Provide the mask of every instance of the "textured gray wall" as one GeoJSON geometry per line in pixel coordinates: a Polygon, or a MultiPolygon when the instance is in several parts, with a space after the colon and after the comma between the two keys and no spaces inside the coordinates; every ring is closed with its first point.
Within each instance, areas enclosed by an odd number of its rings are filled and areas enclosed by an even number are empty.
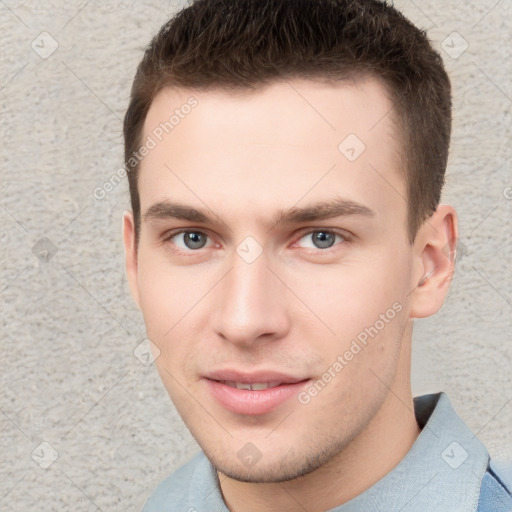
{"type": "MultiPolygon", "coordinates": [[[[67,510],[138,511],[155,484],[198,449],[172,406],[153,367],[143,365],[132,353],[145,337],[142,318],[130,298],[124,274],[120,216],[129,205],[125,179],[101,200],[92,194],[122,166],[121,124],[135,67],[150,37],[180,4],[155,1],[38,1],[7,0],[0,2],[0,100],[1,109],[0,286],[1,336],[0,385],[0,509],[8,511],[67,510]]],[[[512,2],[508,0],[402,0],[394,2],[417,24],[426,29],[444,57],[454,85],[455,125],[445,201],[454,204],[460,214],[462,255],[448,300],[441,314],[416,324],[413,358],[413,390],[415,394],[443,390],[449,394],[458,412],[498,459],[512,459],[512,266],[512,216],[511,127],[512,85],[512,2]]]]}

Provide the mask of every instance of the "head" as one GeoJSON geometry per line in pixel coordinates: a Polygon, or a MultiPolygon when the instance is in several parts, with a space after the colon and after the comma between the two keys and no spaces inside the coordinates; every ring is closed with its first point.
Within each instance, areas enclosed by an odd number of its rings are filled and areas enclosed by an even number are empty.
{"type": "Polygon", "coordinates": [[[134,298],[144,315],[148,336],[158,348],[157,369],[180,414],[210,459],[225,474],[247,481],[281,481],[311,472],[340,453],[377,418],[384,422],[390,393],[403,392],[408,384],[412,319],[433,314],[442,304],[452,271],[451,251],[457,233],[454,210],[439,205],[448,153],[451,121],[450,84],[441,60],[424,35],[391,6],[370,0],[198,0],[177,14],[151,42],[137,71],[124,124],[125,146],[132,210],[123,220],[128,276],[134,298]],[[244,384],[283,385],[275,392],[233,391],[234,381],[244,384]],[[244,453],[259,462],[247,465],[244,453]]]}

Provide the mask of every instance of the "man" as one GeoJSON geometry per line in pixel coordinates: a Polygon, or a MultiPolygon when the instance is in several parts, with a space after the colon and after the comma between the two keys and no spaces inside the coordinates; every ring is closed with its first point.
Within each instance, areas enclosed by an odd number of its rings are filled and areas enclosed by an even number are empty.
{"type": "Polygon", "coordinates": [[[391,6],[376,0],[198,0],[176,15],[152,41],[138,69],[125,122],[125,149],[133,211],[123,216],[127,274],[134,299],[142,311],[160,375],[179,413],[203,451],[161,484],[147,502],[144,511],[428,511],[512,511],[512,493],[492,464],[485,448],[457,416],[444,392],[412,399],[410,380],[412,321],[436,313],[443,303],[453,273],[457,234],[456,213],[452,207],[439,204],[448,154],[451,123],[450,83],[440,59],[424,35],[391,6]]]}

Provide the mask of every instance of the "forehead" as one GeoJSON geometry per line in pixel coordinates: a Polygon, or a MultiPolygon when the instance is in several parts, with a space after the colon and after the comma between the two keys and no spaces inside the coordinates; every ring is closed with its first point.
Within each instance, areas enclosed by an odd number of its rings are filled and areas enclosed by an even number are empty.
{"type": "Polygon", "coordinates": [[[199,90],[175,88],[164,89],[155,97],[144,123],[142,141],[151,141],[152,148],[141,162],[139,184],[142,212],[154,201],[164,198],[178,199],[202,207],[201,198],[217,201],[219,209],[243,207],[248,200],[271,214],[279,207],[336,195],[360,202],[371,201],[375,210],[390,208],[405,210],[405,190],[394,111],[385,87],[374,78],[333,83],[305,80],[293,80],[273,83],[255,90],[230,92],[222,89],[199,90]]]}
{"type": "Polygon", "coordinates": [[[363,77],[357,79],[334,81],[297,79],[270,83],[254,89],[227,90],[219,87],[214,87],[204,90],[167,87],[160,91],[153,100],[143,125],[143,134],[158,137],[173,134],[175,141],[184,130],[183,125],[190,125],[185,120],[190,117],[205,130],[218,127],[228,129],[227,134],[241,126],[245,130],[236,135],[245,139],[251,137],[254,142],[267,140],[265,131],[260,128],[266,127],[266,132],[279,131],[281,123],[288,119],[294,121],[299,120],[293,133],[280,132],[276,143],[287,142],[303,128],[303,132],[323,134],[326,144],[332,144],[345,132],[353,133],[366,142],[371,143],[375,137],[380,138],[386,134],[394,143],[394,149],[399,149],[396,121],[396,113],[385,85],[375,78],[363,77]],[[253,124],[253,130],[247,130],[253,124]]]}

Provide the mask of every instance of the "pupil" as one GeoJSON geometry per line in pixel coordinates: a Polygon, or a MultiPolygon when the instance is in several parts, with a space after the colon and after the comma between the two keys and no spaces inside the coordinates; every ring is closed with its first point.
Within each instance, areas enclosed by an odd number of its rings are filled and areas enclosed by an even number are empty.
{"type": "Polygon", "coordinates": [[[325,232],[316,232],[313,236],[313,240],[315,245],[319,248],[327,248],[332,246],[334,242],[334,235],[333,233],[325,232]]]}
{"type": "Polygon", "coordinates": [[[194,232],[186,232],[184,237],[184,241],[186,246],[191,249],[196,249],[200,248],[204,246],[206,241],[204,235],[200,233],[194,232]]]}

